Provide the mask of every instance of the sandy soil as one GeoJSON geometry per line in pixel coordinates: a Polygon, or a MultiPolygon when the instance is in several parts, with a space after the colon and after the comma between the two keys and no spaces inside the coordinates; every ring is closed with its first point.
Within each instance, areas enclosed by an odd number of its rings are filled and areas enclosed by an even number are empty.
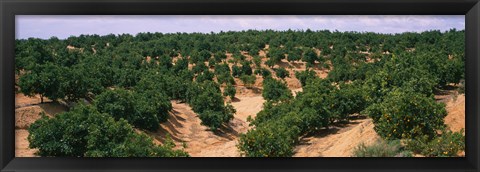
{"type": "Polygon", "coordinates": [[[447,115],[444,120],[446,125],[450,130],[455,132],[459,131],[463,128],[464,130],[465,126],[465,94],[459,94],[457,90],[456,91],[456,86],[451,86],[451,88],[444,90],[438,91],[435,96],[436,101],[445,103],[447,112],[447,115]]]}
{"type": "MultiPolygon", "coordinates": [[[[25,107],[35,105],[37,105],[41,103],[41,100],[39,95],[35,95],[31,97],[27,96],[26,96],[23,94],[20,93],[15,95],[15,108],[25,107]]],[[[45,97],[44,98],[44,103],[50,102],[52,101],[45,97]]]]}
{"type": "Polygon", "coordinates": [[[184,149],[193,157],[236,157],[240,156],[236,145],[238,142],[238,137],[240,133],[245,133],[249,128],[246,118],[250,115],[255,116],[257,112],[261,110],[264,99],[260,96],[254,96],[252,97],[236,97],[240,100],[232,103],[237,111],[233,120],[226,126],[216,132],[212,132],[205,126],[201,125],[201,121],[198,117],[187,104],[172,102],[173,108],[173,112],[167,122],[161,124],[161,128],[156,132],[147,132],[147,134],[151,135],[159,142],[163,142],[167,134],[173,139],[179,149],[181,149],[184,143],[188,146],[184,149]]]}
{"type": "Polygon", "coordinates": [[[294,157],[348,157],[352,156],[353,151],[355,147],[361,143],[365,143],[367,145],[374,143],[379,137],[376,133],[373,128],[374,126],[372,120],[368,118],[360,118],[352,120],[349,124],[340,124],[329,129],[325,129],[314,134],[306,137],[302,138],[299,145],[295,148],[295,152],[294,157]]]}
{"type": "Polygon", "coordinates": [[[457,132],[461,130],[463,128],[465,128],[465,94],[461,94],[456,97],[457,98],[453,97],[449,99],[446,104],[446,109],[448,113],[448,114],[445,118],[445,123],[449,128],[452,131],[457,132]]]}
{"type": "MultiPolygon", "coordinates": [[[[218,131],[214,132],[203,126],[197,114],[186,104],[172,101],[173,110],[167,122],[161,124],[161,128],[155,132],[144,132],[153,137],[156,144],[161,144],[168,134],[173,139],[179,149],[185,149],[192,157],[240,157],[237,146],[239,133],[245,133],[249,128],[247,120],[248,116],[254,117],[263,107],[265,101],[261,95],[263,78],[258,75],[256,81],[252,88],[246,88],[239,79],[235,78],[237,91],[236,96],[231,102],[237,112],[231,122],[218,131]]],[[[372,144],[380,137],[374,132],[372,120],[364,117],[357,117],[347,124],[340,124],[318,132],[303,137],[300,144],[295,147],[295,157],[350,157],[354,149],[359,143],[372,144]]],[[[44,104],[40,104],[40,96],[28,97],[21,94],[16,94],[15,126],[16,130],[16,157],[32,157],[36,150],[28,148],[27,131],[28,126],[40,118],[39,112],[45,112],[49,117],[67,110],[64,106],[54,103],[44,97],[44,104]]],[[[435,96],[437,101],[446,103],[447,115],[445,122],[452,131],[458,131],[465,126],[465,97],[462,93],[456,97],[452,89],[435,96]]],[[[284,67],[291,75],[284,79],[294,96],[302,90],[300,82],[295,78],[295,71],[305,71],[305,62],[290,62],[284,60],[273,67],[284,67]]],[[[330,70],[320,70],[313,68],[319,77],[326,78],[330,70]]],[[[263,58],[261,66],[271,71],[274,77],[276,73],[264,64],[267,59],[263,58]]],[[[258,51],[261,57],[265,57],[265,51],[270,48],[267,44],[265,49],[258,51]]],[[[227,53],[227,61],[232,58],[231,53],[227,53]]],[[[146,57],[145,61],[150,61],[152,57],[146,57]]],[[[252,56],[246,55],[247,59],[251,60],[252,56]]],[[[68,49],[76,50],[75,46],[68,49]]],[[[254,70],[256,65],[251,65],[254,70]]],[[[193,67],[189,63],[189,68],[193,67]]]]}
{"type": "Polygon", "coordinates": [[[245,122],[247,121],[248,116],[255,117],[258,112],[262,110],[263,106],[263,104],[265,101],[261,95],[257,95],[259,96],[238,97],[239,101],[232,102],[232,104],[235,108],[237,112],[236,113],[235,118],[237,118],[245,122]]]}
{"type": "Polygon", "coordinates": [[[303,88],[299,88],[295,89],[291,89],[293,97],[294,95],[295,97],[298,93],[303,91],[303,88]]]}
{"type": "Polygon", "coordinates": [[[37,156],[33,154],[38,150],[28,148],[28,139],[27,141],[28,133],[27,129],[30,125],[37,120],[41,118],[40,112],[44,112],[48,116],[53,116],[56,114],[66,111],[68,109],[63,105],[56,103],[52,103],[49,99],[44,98],[45,103],[40,105],[40,98],[38,95],[33,97],[24,96],[23,94],[16,94],[16,98],[15,100],[16,104],[15,115],[15,149],[16,147],[15,154],[16,157],[30,157],[37,156]]]}
{"type": "MultiPolygon", "coordinates": [[[[155,138],[156,143],[161,144],[168,133],[176,143],[178,149],[182,149],[183,142],[188,146],[184,149],[193,157],[236,157],[240,156],[236,147],[238,140],[238,134],[246,132],[249,128],[247,120],[248,116],[254,117],[262,108],[264,101],[260,92],[240,86],[237,86],[237,95],[231,103],[237,111],[233,120],[226,126],[219,131],[214,133],[206,127],[201,125],[198,117],[187,104],[172,102],[174,109],[167,123],[161,124],[161,129],[156,132],[146,132],[155,138]]],[[[370,118],[358,118],[353,120],[348,124],[340,124],[325,130],[303,137],[300,144],[295,148],[295,157],[346,157],[351,156],[353,149],[360,143],[370,144],[374,143],[378,136],[373,129],[373,124],[370,118]]],[[[48,116],[52,116],[66,110],[64,106],[45,100],[48,103],[40,104],[40,96],[28,97],[21,94],[17,94],[15,115],[16,123],[16,157],[32,157],[36,151],[35,149],[29,149],[27,139],[28,133],[27,129],[30,124],[40,118],[39,112],[45,112],[48,116]]],[[[465,95],[461,94],[455,97],[452,93],[448,92],[448,94],[435,96],[439,102],[445,102],[448,114],[444,121],[452,131],[458,131],[465,126],[465,95]]],[[[303,89],[297,88],[291,90],[294,95],[303,89]]]]}
{"type": "Polygon", "coordinates": [[[29,146],[29,143],[27,139],[28,135],[29,134],[27,130],[23,129],[16,129],[15,132],[15,157],[37,157],[34,153],[38,150],[36,149],[31,149],[27,146],[29,146]]]}

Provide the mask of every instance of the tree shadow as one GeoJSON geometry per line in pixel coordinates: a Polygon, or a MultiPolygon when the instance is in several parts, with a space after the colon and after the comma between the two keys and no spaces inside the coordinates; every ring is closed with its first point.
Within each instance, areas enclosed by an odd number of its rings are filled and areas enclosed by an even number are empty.
{"type": "Polygon", "coordinates": [[[287,62],[281,61],[277,63],[278,67],[284,68],[287,69],[285,68],[289,68],[292,66],[288,63],[290,62],[287,62]]]}
{"type": "MultiPolygon", "coordinates": [[[[167,134],[173,141],[178,142],[185,142],[180,138],[176,136],[178,135],[174,134],[168,133],[169,132],[162,127],[161,127],[155,132],[146,132],[148,133],[152,133],[148,135],[154,135],[155,139],[156,139],[164,144],[167,139],[167,134]]],[[[176,131],[173,133],[177,132],[179,131],[176,131]]]]}
{"type": "Polygon", "coordinates": [[[296,62],[292,62],[291,64],[294,68],[299,69],[299,68],[303,68],[304,64],[302,63],[296,62]]]}
{"type": "Polygon", "coordinates": [[[241,100],[239,98],[235,97],[232,99],[231,98],[231,102],[240,102],[241,100]]]}
{"type": "Polygon", "coordinates": [[[251,89],[254,94],[261,94],[262,93],[262,89],[257,87],[252,87],[251,89]]]}
{"type": "Polygon", "coordinates": [[[233,140],[237,138],[241,134],[238,132],[229,125],[228,124],[226,125],[222,125],[219,129],[212,131],[214,134],[218,136],[229,140],[233,140]]]}
{"type": "Polygon", "coordinates": [[[178,110],[172,109],[170,116],[174,118],[179,121],[186,121],[186,119],[176,114],[180,114],[180,112],[176,111],[178,110]]]}
{"type": "Polygon", "coordinates": [[[163,123],[167,125],[160,126],[158,130],[154,132],[146,131],[146,132],[151,134],[149,135],[154,135],[155,138],[163,143],[166,141],[167,135],[173,140],[177,142],[182,142],[184,141],[180,138],[176,136],[179,134],[181,134],[180,133],[177,128],[176,124],[174,124],[170,121],[166,121],[168,122],[163,123]]]}
{"type": "Polygon", "coordinates": [[[447,95],[452,94],[452,91],[454,91],[458,89],[458,86],[451,85],[447,85],[445,86],[444,86],[441,88],[434,89],[434,94],[437,95],[447,95]]]}
{"type": "Polygon", "coordinates": [[[328,128],[323,128],[316,131],[312,132],[311,132],[303,136],[300,140],[299,145],[309,145],[311,144],[307,142],[309,141],[305,139],[302,138],[310,137],[320,138],[325,137],[331,134],[337,134],[340,130],[340,128],[332,128],[326,129],[328,128]]]}
{"type": "Polygon", "coordinates": [[[45,102],[47,103],[39,104],[38,105],[39,107],[48,114],[55,115],[63,112],[68,111],[69,108],[66,106],[58,102],[45,102]]]}
{"type": "Polygon", "coordinates": [[[335,122],[328,128],[322,128],[312,132],[305,134],[300,140],[300,144],[309,145],[308,140],[309,139],[303,139],[309,137],[320,138],[325,137],[331,134],[335,134],[339,133],[339,131],[346,128],[353,127],[358,124],[362,123],[363,122],[358,120],[366,119],[367,117],[368,116],[360,115],[352,115],[348,117],[350,121],[341,121],[335,122]]]}

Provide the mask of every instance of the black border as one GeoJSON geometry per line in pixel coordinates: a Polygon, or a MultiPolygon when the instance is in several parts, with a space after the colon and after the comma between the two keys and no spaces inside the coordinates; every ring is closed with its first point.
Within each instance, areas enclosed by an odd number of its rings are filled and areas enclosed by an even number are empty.
{"type": "Polygon", "coordinates": [[[479,90],[478,82],[480,79],[479,71],[480,43],[480,5],[479,0],[298,0],[231,0],[227,2],[219,0],[142,0],[138,1],[130,0],[106,0],[102,1],[86,0],[71,0],[67,1],[51,0],[0,0],[0,10],[1,14],[0,23],[1,30],[0,35],[1,42],[0,75],[1,82],[0,87],[0,171],[320,171],[460,171],[478,171],[480,162],[479,141],[479,90]],[[374,15],[378,14],[401,15],[411,14],[422,15],[465,15],[466,23],[466,138],[466,157],[462,158],[274,158],[270,159],[248,158],[149,158],[15,158],[14,151],[14,53],[15,27],[15,15],[28,15],[26,14],[39,15],[93,14],[102,15],[185,14],[189,15],[210,14],[242,14],[246,15],[261,14],[298,14],[323,15],[327,14],[374,15]]]}

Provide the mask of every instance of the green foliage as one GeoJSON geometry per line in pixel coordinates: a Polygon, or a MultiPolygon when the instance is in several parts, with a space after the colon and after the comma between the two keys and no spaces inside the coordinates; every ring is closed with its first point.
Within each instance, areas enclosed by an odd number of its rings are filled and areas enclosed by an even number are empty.
{"type": "Polygon", "coordinates": [[[163,55],[159,56],[159,64],[161,69],[166,70],[170,70],[173,66],[172,62],[172,58],[166,55],[163,55]]]}
{"type": "Polygon", "coordinates": [[[418,154],[421,154],[428,157],[453,157],[457,156],[460,152],[465,150],[465,136],[463,135],[464,131],[457,132],[447,131],[443,130],[441,135],[435,137],[432,139],[427,135],[416,137],[408,141],[406,148],[418,154]]]}
{"type": "Polygon", "coordinates": [[[208,126],[210,129],[215,130],[223,125],[233,119],[233,114],[235,113],[235,109],[230,105],[224,105],[223,97],[220,90],[219,85],[211,81],[207,81],[203,83],[192,87],[191,86],[190,96],[189,104],[191,105],[193,111],[197,112],[201,116],[199,116],[202,121],[202,125],[208,126]]]}
{"type": "MultiPolygon", "coordinates": [[[[141,116],[156,116],[159,122],[166,122],[169,115],[169,113],[172,109],[173,108],[167,96],[162,92],[158,90],[144,90],[146,91],[139,92],[134,94],[135,98],[135,106],[137,113],[141,114],[141,116]]],[[[145,122],[149,122],[145,120],[140,120],[144,122],[145,123],[144,124],[140,123],[141,124],[136,124],[134,125],[145,126],[143,125],[148,126],[145,122]]],[[[156,128],[153,125],[152,128],[156,128]]],[[[155,121],[155,119],[152,120],[155,121]]]]}
{"type": "Polygon", "coordinates": [[[271,68],[275,65],[275,61],[271,60],[273,59],[268,59],[267,62],[266,60],[264,64],[271,68]]]}
{"type": "Polygon", "coordinates": [[[186,100],[186,95],[187,89],[191,84],[193,77],[193,73],[188,70],[184,70],[178,71],[177,75],[165,73],[162,73],[151,70],[152,71],[145,72],[144,74],[138,83],[134,88],[135,91],[140,92],[152,90],[160,92],[167,95],[169,99],[186,100]]]}
{"type": "Polygon", "coordinates": [[[130,91],[122,89],[117,89],[113,90],[108,90],[96,97],[95,104],[99,112],[108,114],[118,120],[123,118],[133,125],[139,128],[153,131],[157,130],[159,126],[159,122],[165,122],[168,116],[168,112],[173,108],[171,104],[165,95],[160,92],[154,90],[150,91],[145,91],[140,94],[130,91]]]}
{"type": "Polygon", "coordinates": [[[276,74],[276,76],[282,79],[286,79],[284,78],[289,76],[289,72],[284,68],[275,68],[274,70],[276,74]]]}
{"type": "Polygon", "coordinates": [[[196,82],[201,83],[208,80],[209,81],[213,81],[214,73],[213,73],[208,70],[204,71],[203,72],[198,74],[196,77],[196,82]]]}
{"type": "Polygon", "coordinates": [[[270,49],[267,54],[267,57],[269,57],[269,59],[266,63],[267,66],[272,67],[276,64],[280,62],[283,59],[285,59],[285,53],[283,49],[277,48],[270,48],[270,49]]]}
{"type": "Polygon", "coordinates": [[[27,73],[20,77],[19,84],[20,89],[22,93],[28,96],[32,96],[39,93],[42,98],[42,104],[43,102],[43,97],[47,97],[53,100],[65,97],[63,93],[59,91],[62,78],[60,78],[62,69],[52,63],[48,63],[41,65],[35,65],[31,71],[27,73]]]}
{"type": "Polygon", "coordinates": [[[39,65],[35,65],[32,70],[21,77],[18,84],[22,93],[28,96],[32,96],[36,94],[40,94],[43,103],[43,97],[47,97],[50,99],[55,101],[59,99],[63,99],[69,102],[76,102],[82,98],[86,98],[90,93],[98,93],[102,91],[102,87],[100,81],[98,79],[88,75],[87,69],[83,66],[73,66],[69,68],[65,68],[49,62],[39,65]]]}
{"type": "MultiPolygon", "coordinates": [[[[278,103],[271,101],[264,102],[264,108],[259,112],[254,120],[250,119],[251,125],[255,125],[255,129],[251,129],[246,134],[241,135],[238,147],[245,156],[264,157],[292,156],[295,144],[297,143],[300,136],[306,133],[312,132],[329,125],[330,112],[325,108],[327,103],[326,98],[328,91],[328,84],[315,83],[310,85],[312,86],[292,100],[278,103]]],[[[318,82],[325,82],[319,79],[318,82]]]]}
{"type": "Polygon", "coordinates": [[[307,69],[307,70],[299,72],[300,71],[295,71],[295,76],[300,82],[303,88],[311,78],[312,79],[318,78],[315,71],[307,69]]]}
{"type": "Polygon", "coordinates": [[[210,81],[207,81],[199,85],[201,90],[197,95],[193,97],[189,104],[192,106],[193,111],[198,112],[202,112],[207,110],[218,111],[222,111],[223,109],[224,104],[222,95],[218,84],[215,83],[210,81]]]}
{"type": "Polygon", "coordinates": [[[216,62],[215,58],[212,58],[208,60],[208,67],[210,68],[214,68],[216,64],[216,62]]]}
{"type": "Polygon", "coordinates": [[[38,154],[42,156],[62,156],[85,157],[184,157],[189,155],[185,152],[180,150],[173,150],[174,145],[172,141],[168,141],[162,146],[158,146],[153,143],[152,139],[144,134],[137,134],[131,126],[125,120],[121,119],[117,121],[108,115],[100,113],[91,106],[80,105],[72,110],[58,115],[53,118],[46,117],[45,115],[30,126],[28,139],[30,144],[29,147],[39,149],[38,154]]]}
{"type": "Polygon", "coordinates": [[[219,128],[224,124],[233,119],[234,115],[232,115],[236,112],[232,105],[228,105],[224,107],[223,111],[216,111],[210,110],[208,109],[200,113],[201,124],[207,126],[211,129],[213,130],[217,130],[219,128]]]}
{"type": "Polygon", "coordinates": [[[199,74],[203,72],[208,71],[208,67],[204,64],[206,63],[200,62],[198,63],[196,63],[194,67],[193,65],[192,72],[194,72],[192,73],[199,74]]]}
{"type": "Polygon", "coordinates": [[[316,63],[314,62],[319,60],[319,58],[313,49],[309,48],[307,49],[306,49],[303,55],[302,60],[303,61],[307,63],[307,67],[314,67],[312,66],[316,63]]]}
{"type": "Polygon", "coordinates": [[[348,121],[348,116],[352,114],[359,113],[366,108],[367,104],[366,100],[364,98],[364,94],[363,90],[359,87],[357,83],[353,83],[349,84],[341,84],[339,89],[333,89],[327,101],[330,101],[330,106],[329,108],[332,114],[331,121],[348,121]]]}
{"type": "Polygon", "coordinates": [[[241,76],[242,71],[241,70],[239,66],[235,65],[233,66],[232,67],[232,75],[233,77],[237,77],[241,76]]]}
{"type": "MultiPolygon", "coordinates": [[[[49,99],[73,102],[102,98],[102,93],[120,89],[128,92],[124,98],[113,99],[120,102],[103,99],[110,107],[101,110],[115,111],[117,119],[124,118],[137,127],[153,130],[158,123],[165,120],[171,107],[169,100],[175,99],[187,102],[199,113],[203,124],[215,129],[225,125],[233,112],[224,104],[220,90],[213,82],[214,77],[219,84],[235,84],[234,77],[238,77],[247,85],[255,77],[251,75],[253,66],[255,75],[263,75],[267,96],[282,100],[270,100],[264,106],[266,111],[261,111],[251,124],[256,126],[246,138],[254,138],[259,141],[242,142],[247,156],[289,156],[296,138],[338,121],[347,121],[350,114],[358,113],[372,115],[377,130],[383,138],[391,135],[391,139],[427,136],[431,139],[436,139],[434,131],[440,129],[445,108],[433,99],[434,90],[444,87],[452,83],[456,84],[464,80],[465,57],[464,48],[465,41],[464,31],[430,31],[419,33],[388,34],[318,31],[277,31],[269,30],[261,31],[250,30],[239,32],[201,33],[141,33],[134,36],[128,34],[116,35],[84,35],[63,40],[56,38],[45,40],[32,38],[15,41],[15,70],[20,77],[19,85],[22,93],[31,96],[38,94],[49,99]],[[304,90],[294,98],[281,82],[273,82],[271,70],[261,67],[262,59],[257,52],[261,49],[267,50],[266,65],[273,67],[286,58],[290,62],[305,61],[308,67],[328,68],[333,64],[326,80],[318,79],[313,69],[294,73],[304,90]],[[226,61],[226,52],[232,53],[233,59],[228,61],[234,65],[231,70],[226,61]],[[410,116],[412,123],[400,128],[392,124],[404,125],[410,116]],[[257,133],[274,134],[262,140],[257,133]],[[275,130],[289,125],[296,131],[285,129],[275,130]],[[284,144],[278,139],[292,137],[284,144]],[[149,63],[144,60],[147,55],[153,57],[149,63]],[[65,49],[69,45],[79,48],[74,50],[65,49]],[[315,48],[322,50],[320,55],[316,55],[315,48]],[[252,62],[245,59],[252,55],[252,62]],[[193,69],[189,70],[189,63],[193,64],[193,69]],[[385,113],[395,117],[383,117],[385,113]],[[208,71],[214,66],[215,73],[208,71]],[[267,43],[270,48],[264,49],[267,43]]],[[[132,143],[115,150],[119,152],[126,151],[141,155],[132,143]]],[[[273,69],[278,79],[288,75],[278,69],[273,69]]],[[[90,156],[102,156],[107,154],[99,151],[90,156]]],[[[435,151],[428,156],[440,156],[439,151],[435,151]]],[[[132,140],[146,140],[141,137],[131,137],[132,140]]]]}
{"type": "Polygon", "coordinates": [[[129,88],[135,86],[140,79],[140,71],[138,70],[126,68],[127,69],[114,68],[114,74],[115,72],[114,79],[115,80],[114,82],[116,86],[120,87],[129,88]]]}
{"type": "Polygon", "coordinates": [[[262,58],[259,56],[254,56],[253,59],[254,65],[255,63],[256,68],[260,68],[261,66],[262,58]]]}
{"type": "Polygon", "coordinates": [[[254,74],[259,75],[259,73],[262,77],[262,78],[266,79],[265,78],[271,77],[271,73],[268,69],[264,68],[258,68],[260,69],[256,69],[254,73],[254,74]]]}
{"type": "Polygon", "coordinates": [[[175,65],[173,67],[173,72],[176,73],[177,73],[184,70],[188,70],[188,59],[184,58],[179,58],[175,63],[175,65]]]}
{"type": "Polygon", "coordinates": [[[266,125],[253,130],[250,130],[246,133],[240,135],[239,143],[237,146],[244,156],[251,157],[289,157],[293,155],[293,151],[294,145],[296,141],[296,136],[298,132],[298,128],[281,125],[274,125],[270,126],[266,125]]]}
{"type": "Polygon", "coordinates": [[[193,54],[190,58],[190,62],[194,64],[202,63],[208,61],[211,57],[212,56],[210,52],[206,50],[202,50],[198,52],[193,54]]]}
{"type": "Polygon", "coordinates": [[[227,86],[225,87],[223,95],[225,96],[229,96],[231,99],[232,100],[234,99],[236,92],[236,91],[235,87],[231,84],[227,84],[227,86]]]}
{"type": "Polygon", "coordinates": [[[263,82],[263,88],[262,95],[266,101],[283,101],[292,98],[292,96],[291,92],[286,85],[287,84],[272,78],[265,78],[263,82]]]}
{"type": "Polygon", "coordinates": [[[243,63],[242,61],[241,74],[242,75],[252,75],[253,71],[252,73],[252,69],[250,65],[252,63],[249,61],[244,61],[243,63]]]}
{"type": "Polygon", "coordinates": [[[465,93],[465,80],[461,80],[459,84],[458,92],[461,94],[465,93]]]}
{"type": "Polygon", "coordinates": [[[103,91],[100,81],[94,76],[88,76],[88,67],[84,66],[74,66],[63,70],[62,76],[56,76],[58,80],[58,78],[63,81],[60,84],[60,90],[57,90],[57,92],[62,93],[64,97],[61,97],[68,102],[76,102],[83,98],[87,98],[90,93],[97,94],[103,91]]]}
{"type": "Polygon", "coordinates": [[[225,52],[220,51],[214,54],[214,59],[215,57],[216,62],[220,62],[221,60],[225,60],[227,57],[225,53],[225,52]]]}
{"type": "Polygon", "coordinates": [[[382,137],[389,140],[393,139],[414,138],[425,135],[432,137],[436,134],[437,130],[443,129],[444,125],[443,120],[446,115],[445,105],[442,103],[437,103],[433,97],[426,97],[423,95],[418,93],[407,91],[403,91],[399,89],[395,89],[386,95],[383,102],[371,105],[365,110],[364,114],[368,114],[374,120],[375,126],[375,131],[382,137]]]}
{"type": "Polygon", "coordinates": [[[293,50],[288,52],[287,60],[290,62],[293,62],[301,60],[302,54],[301,50],[299,49],[295,49],[293,50]]]}
{"type": "Polygon", "coordinates": [[[232,76],[230,72],[230,68],[227,63],[222,63],[220,64],[216,64],[215,67],[215,72],[214,72],[217,77],[217,79],[218,83],[222,84],[223,83],[231,84],[235,84],[234,78],[232,76]]]}
{"type": "Polygon", "coordinates": [[[359,144],[354,150],[353,155],[355,157],[412,157],[413,155],[408,151],[404,151],[399,140],[389,141],[377,140],[377,142],[372,145],[368,146],[367,146],[363,143],[359,144]]]}
{"type": "Polygon", "coordinates": [[[240,79],[244,84],[247,88],[251,88],[254,83],[255,85],[256,77],[255,75],[242,75],[240,78],[240,79]]]}
{"type": "Polygon", "coordinates": [[[53,55],[50,50],[46,45],[45,40],[39,39],[30,38],[27,40],[15,40],[15,69],[17,73],[21,70],[31,70],[35,65],[44,64],[48,62],[54,62],[53,55]]]}
{"type": "Polygon", "coordinates": [[[246,57],[242,54],[240,53],[242,52],[239,51],[232,53],[233,58],[235,63],[237,63],[245,60],[246,57]]]}

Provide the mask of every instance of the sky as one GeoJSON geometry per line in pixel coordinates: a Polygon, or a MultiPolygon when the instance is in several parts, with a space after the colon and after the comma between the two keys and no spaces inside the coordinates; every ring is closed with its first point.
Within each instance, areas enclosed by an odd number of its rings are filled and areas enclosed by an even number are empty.
{"type": "Polygon", "coordinates": [[[95,34],[99,35],[116,34],[122,34],[126,33],[134,35],[141,32],[157,32],[168,33],[185,32],[189,33],[196,32],[208,33],[212,32],[229,31],[238,31],[251,29],[258,30],[264,30],[268,29],[277,30],[304,30],[309,29],[313,30],[348,31],[385,33],[419,32],[430,30],[437,30],[446,31],[453,28],[461,31],[465,28],[465,15],[418,15],[319,15],[315,16],[295,15],[268,15],[264,16],[242,15],[217,16],[213,15],[160,15],[156,16],[152,15],[144,16],[146,15],[129,16],[121,15],[16,15],[16,39],[24,39],[32,37],[46,39],[54,36],[60,39],[64,39],[73,36],[95,34]]]}

